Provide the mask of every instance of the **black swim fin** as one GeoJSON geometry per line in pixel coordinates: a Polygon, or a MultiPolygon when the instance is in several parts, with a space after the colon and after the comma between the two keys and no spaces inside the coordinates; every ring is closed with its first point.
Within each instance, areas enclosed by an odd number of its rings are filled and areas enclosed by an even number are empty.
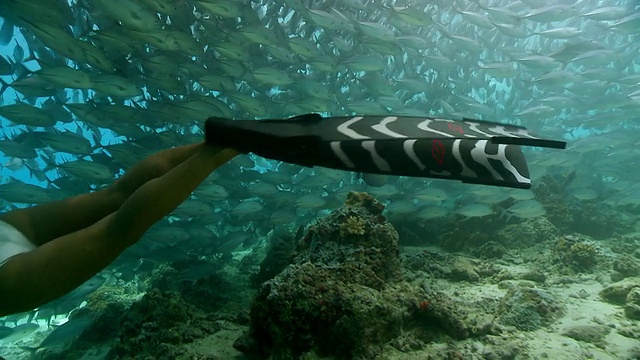
{"type": "Polygon", "coordinates": [[[263,157],[306,166],[319,166],[368,173],[450,179],[466,182],[517,188],[530,188],[531,184],[527,164],[520,146],[535,146],[564,149],[566,142],[543,139],[534,136],[524,127],[470,119],[454,120],[429,117],[385,116],[323,117],[318,114],[309,114],[287,119],[259,120],[234,120],[213,117],[206,120],[205,133],[207,142],[214,145],[233,148],[244,153],[252,152],[263,157]]]}

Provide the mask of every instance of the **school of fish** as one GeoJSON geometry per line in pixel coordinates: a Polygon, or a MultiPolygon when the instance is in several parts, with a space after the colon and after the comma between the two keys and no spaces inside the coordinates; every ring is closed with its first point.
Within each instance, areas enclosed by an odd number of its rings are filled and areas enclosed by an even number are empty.
{"type": "MultiPolygon", "coordinates": [[[[0,199],[5,210],[54,200],[103,187],[144,156],[164,148],[202,140],[202,121],[211,116],[239,119],[285,118],[311,112],[332,116],[362,114],[438,115],[447,118],[467,117],[523,125],[537,133],[568,140],[569,148],[561,153],[525,149],[535,186],[547,176],[572,176],[565,195],[572,203],[599,202],[614,209],[640,206],[640,170],[638,151],[640,102],[640,5],[632,0],[575,1],[516,0],[512,1],[320,0],[4,0],[0,2],[0,118],[2,122],[0,199]]],[[[349,191],[367,191],[387,204],[386,214],[421,223],[449,217],[471,218],[504,215],[511,219],[527,219],[545,215],[545,209],[531,191],[506,189],[413,178],[371,177],[322,168],[305,168],[243,155],[210,176],[169,218],[153,228],[140,245],[113,266],[132,277],[131,259],[176,260],[188,253],[230,254],[233,250],[252,248],[274,226],[305,225],[318,216],[341,205],[349,191]]]]}

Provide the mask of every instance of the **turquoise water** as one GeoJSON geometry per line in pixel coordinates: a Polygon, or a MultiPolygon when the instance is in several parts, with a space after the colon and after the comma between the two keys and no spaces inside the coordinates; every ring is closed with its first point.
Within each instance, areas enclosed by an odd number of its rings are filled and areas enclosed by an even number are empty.
{"type": "Polygon", "coordinates": [[[152,228],[102,272],[68,296],[33,311],[0,318],[0,355],[8,359],[84,357],[109,358],[243,358],[252,354],[260,358],[470,358],[634,359],[640,357],[640,289],[638,151],[638,120],[640,105],[640,9],[635,1],[454,1],[200,1],[184,0],[50,1],[46,7],[21,0],[8,0],[0,4],[0,75],[2,80],[0,204],[5,212],[105,188],[144,157],[162,149],[202,141],[204,119],[213,116],[242,120],[279,119],[310,113],[332,116],[370,115],[433,116],[449,119],[471,118],[523,126],[541,137],[568,141],[567,150],[522,148],[531,174],[532,190],[511,189],[424,178],[390,176],[368,179],[357,173],[323,168],[306,168],[250,155],[241,155],[213,173],[182,205],[152,228]],[[383,223],[368,206],[344,204],[350,191],[367,192],[385,206],[383,223]],[[381,275],[375,253],[386,253],[394,276],[381,275]],[[397,233],[379,244],[374,224],[393,227],[397,233]],[[12,104],[25,104],[13,113],[12,104]]]}

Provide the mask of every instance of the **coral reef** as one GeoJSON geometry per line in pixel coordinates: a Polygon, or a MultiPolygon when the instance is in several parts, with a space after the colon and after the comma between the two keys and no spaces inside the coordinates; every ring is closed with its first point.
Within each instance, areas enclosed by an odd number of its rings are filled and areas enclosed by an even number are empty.
{"type": "Polygon", "coordinates": [[[503,257],[507,253],[507,249],[501,244],[494,241],[488,241],[479,247],[473,250],[472,253],[473,255],[483,259],[498,259],[503,257]]]}
{"type": "Polygon", "coordinates": [[[353,216],[348,216],[344,222],[340,226],[340,234],[344,237],[352,235],[364,235],[366,232],[366,225],[364,221],[360,218],[353,216]]]}
{"type": "Polygon", "coordinates": [[[241,288],[236,284],[226,279],[220,272],[221,266],[219,263],[211,263],[204,260],[190,259],[182,261],[175,262],[159,271],[155,278],[151,281],[150,288],[159,290],[163,292],[174,292],[179,293],[181,297],[185,302],[198,307],[201,311],[211,312],[219,310],[223,305],[232,300],[241,292],[241,288]]]}
{"type": "Polygon", "coordinates": [[[569,251],[569,256],[572,261],[577,265],[584,268],[589,268],[596,264],[596,260],[597,250],[593,244],[581,243],[575,243],[570,246],[569,251]]]}
{"type": "MultiPolygon", "coordinates": [[[[602,299],[612,304],[624,306],[624,313],[628,319],[635,320],[640,320],[640,278],[628,278],[613,284],[601,290],[600,295],[602,299]]],[[[640,338],[640,335],[634,337],[628,334],[624,336],[640,338]]]]}
{"type": "Polygon", "coordinates": [[[383,206],[369,195],[351,192],[348,196],[344,206],[333,212],[326,218],[310,227],[304,237],[299,241],[294,258],[294,263],[309,262],[327,267],[331,267],[334,274],[344,280],[361,284],[378,290],[388,281],[396,281],[400,279],[400,265],[398,255],[398,235],[394,228],[381,214],[383,206]],[[366,236],[357,232],[360,228],[364,228],[366,236]],[[352,224],[357,224],[357,229],[353,229],[352,224]],[[353,231],[344,231],[351,227],[353,231]]]}
{"type": "Polygon", "coordinates": [[[92,349],[106,349],[103,359],[164,359],[191,358],[187,345],[217,332],[220,328],[219,318],[228,318],[236,322],[242,322],[234,308],[235,304],[248,304],[246,293],[234,282],[227,279],[220,270],[222,265],[199,259],[189,258],[169,265],[162,265],[150,281],[151,290],[140,299],[127,306],[122,305],[127,302],[120,299],[114,302],[115,293],[106,286],[104,294],[95,294],[91,296],[91,305],[87,308],[94,313],[95,320],[64,353],[60,353],[60,359],[81,358],[92,349]],[[228,304],[232,304],[231,309],[221,309],[228,304]]]}
{"type": "Polygon", "coordinates": [[[145,295],[142,300],[134,304],[130,309],[116,317],[114,312],[105,312],[102,319],[119,325],[118,343],[114,344],[110,352],[110,357],[120,358],[124,357],[131,358],[144,359],[150,356],[159,359],[169,359],[176,358],[183,350],[177,345],[191,342],[219,330],[219,325],[194,306],[185,302],[179,294],[170,292],[163,292],[155,289],[145,295]]]}
{"type": "Polygon", "coordinates": [[[535,193],[535,198],[541,203],[547,211],[546,218],[550,220],[554,226],[561,230],[565,231],[572,227],[574,220],[570,206],[564,198],[568,186],[575,177],[575,171],[568,176],[555,176],[548,174],[541,178],[538,185],[531,190],[535,193]]]}
{"type": "Polygon", "coordinates": [[[593,203],[587,203],[581,202],[578,206],[572,207],[573,221],[571,228],[578,229],[580,233],[590,236],[596,239],[606,239],[611,237],[617,233],[623,233],[628,231],[630,227],[630,220],[625,217],[621,211],[612,209],[610,206],[601,202],[593,203]]]}
{"type": "MultiPolygon", "coordinates": [[[[209,317],[196,307],[185,302],[179,294],[171,292],[165,292],[155,289],[148,293],[139,301],[135,303],[128,309],[121,305],[116,303],[108,305],[89,328],[81,334],[76,342],[58,358],[62,359],[79,358],[89,349],[107,346],[111,349],[105,354],[104,359],[174,359],[187,355],[185,348],[181,346],[218,331],[219,327],[214,318],[209,317]]],[[[59,357],[50,357],[53,360],[59,357]]]]}
{"type": "Polygon", "coordinates": [[[422,250],[411,253],[404,253],[401,257],[403,266],[407,271],[405,275],[417,272],[423,273],[431,278],[446,278],[452,275],[449,267],[456,257],[454,255],[443,252],[438,252],[426,250],[422,250]]]}
{"type": "Polygon", "coordinates": [[[611,328],[605,325],[578,325],[569,328],[562,334],[566,336],[574,339],[579,341],[588,342],[593,344],[601,348],[605,348],[605,343],[604,338],[611,330],[611,328]]]}
{"type": "Polygon", "coordinates": [[[597,263],[601,252],[594,242],[585,236],[580,234],[572,234],[559,237],[557,240],[555,248],[558,259],[561,263],[569,266],[576,270],[592,270],[597,263]]]}
{"type": "Polygon", "coordinates": [[[399,235],[401,246],[421,246],[432,245],[436,243],[447,222],[443,219],[437,222],[431,221],[425,221],[414,214],[407,214],[407,216],[398,217],[394,220],[389,220],[397,231],[399,235]]]}
{"type": "Polygon", "coordinates": [[[551,242],[557,237],[558,231],[554,225],[545,217],[538,217],[523,222],[519,224],[510,224],[499,230],[496,236],[493,240],[497,241],[508,249],[516,249],[520,250],[542,243],[551,242]]]}
{"type": "Polygon", "coordinates": [[[470,251],[481,246],[490,241],[491,237],[487,233],[480,230],[472,230],[467,228],[463,229],[456,228],[443,234],[440,239],[440,246],[444,249],[451,252],[470,251]]]}
{"type": "Polygon", "coordinates": [[[404,347],[407,342],[415,345],[444,337],[461,339],[487,331],[486,322],[472,316],[446,296],[429,290],[423,285],[402,281],[396,231],[381,214],[383,206],[368,194],[350,193],[345,205],[310,227],[305,235],[298,243],[292,264],[272,279],[264,283],[252,303],[250,313],[251,321],[250,330],[236,340],[233,347],[245,353],[277,359],[296,359],[311,353],[343,359],[374,358],[381,350],[381,346],[388,343],[404,347]],[[411,338],[405,341],[400,340],[402,334],[411,338]]]}
{"type": "Polygon", "coordinates": [[[527,280],[539,283],[544,283],[547,279],[547,274],[541,269],[533,269],[533,270],[523,273],[518,274],[518,278],[523,280],[527,280]]]}
{"type": "Polygon", "coordinates": [[[499,270],[492,263],[467,257],[453,255],[445,253],[439,253],[424,250],[416,253],[403,254],[402,259],[403,267],[408,270],[407,275],[414,276],[415,272],[419,272],[423,276],[430,278],[440,278],[455,281],[480,282],[490,277],[498,274],[499,270]],[[410,275],[412,271],[414,275],[410,275]]]}
{"type": "Polygon", "coordinates": [[[436,336],[442,337],[442,340],[447,341],[451,338],[461,340],[471,337],[476,337],[493,333],[497,331],[492,321],[490,314],[481,311],[475,312],[470,309],[470,304],[462,304],[454,301],[442,293],[427,291],[426,299],[418,304],[417,311],[417,327],[413,330],[416,335],[416,337],[425,341],[431,340],[436,336]]]}
{"type": "Polygon", "coordinates": [[[310,263],[290,266],[273,280],[268,282],[265,287],[255,299],[251,307],[251,333],[237,341],[234,345],[239,351],[269,355],[277,359],[294,359],[306,352],[313,350],[320,355],[333,355],[342,358],[350,358],[357,355],[373,355],[375,349],[371,347],[385,342],[397,336],[405,319],[409,318],[418,301],[420,293],[413,288],[400,285],[387,287],[379,291],[356,283],[341,282],[331,273],[331,269],[325,269],[310,263]]]}
{"type": "Polygon", "coordinates": [[[457,257],[450,268],[451,272],[451,276],[450,278],[454,281],[463,281],[476,282],[480,281],[480,276],[477,272],[473,262],[471,259],[461,257],[457,257]]]}
{"type": "Polygon", "coordinates": [[[264,259],[260,264],[260,268],[258,272],[250,276],[251,283],[255,287],[271,279],[282,271],[291,263],[297,239],[294,235],[287,231],[280,231],[273,234],[270,239],[270,246],[264,259]]]}
{"type": "Polygon", "coordinates": [[[607,204],[600,202],[581,201],[574,198],[567,198],[568,189],[575,176],[575,171],[568,175],[562,176],[545,175],[541,179],[539,185],[533,189],[537,199],[542,203],[547,211],[547,217],[560,231],[571,231],[578,229],[583,234],[598,239],[603,239],[611,237],[616,233],[622,233],[629,229],[632,222],[629,217],[621,216],[622,212],[607,204]]]}
{"type": "Polygon", "coordinates": [[[122,296],[125,294],[123,286],[118,286],[111,285],[107,286],[102,286],[99,290],[95,291],[87,296],[87,304],[86,308],[90,309],[91,311],[98,312],[104,311],[113,301],[118,301],[125,296],[122,296]]]}
{"type": "Polygon", "coordinates": [[[514,286],[507,293],[502,300],[498,313],[499,315],[499,322],[505,325],[513,326],[519,330],[526,331],[532,331],[542,327],[549,325],[564,313],[564,305],[558,301],[551,295],[542,290],[534,288],[514,286]]]}
{"type": "Polygon", "coordinates": [[[627,297],[631,290],[635,288],[640,287],[640,279],[636,278],[628,278],[610,285],[601,290],[600,293],[601,298],[608,302],[612,304],[621,305],[626,305],[627,297]]]}
{"type": "Polygon", "coordinates": [[[636,320],[640,320],[640,287],[634,287],[628,292],[626,299],[625,310],[625,314],[629,319],[636,320]]]}
{"type": "Polygon", "coordinates": [[[613,268],[614,272],[612,275],[612,280],[617,281],[627,277],[631,277],[640,275],[640,264],[638,259],[634,257],[627,255],[622,255],[613,260],[613,268]]]}
{"type": "Polygon", "coordinates": [[[384,205],[375,199],[374,197],[367,193],[363,192],[350,192],[347,196],[347,198],[344,205],[348,207],[355,207],[362,208],[372,215],[376,216],[380,216],[384,210],[384,205]]]}

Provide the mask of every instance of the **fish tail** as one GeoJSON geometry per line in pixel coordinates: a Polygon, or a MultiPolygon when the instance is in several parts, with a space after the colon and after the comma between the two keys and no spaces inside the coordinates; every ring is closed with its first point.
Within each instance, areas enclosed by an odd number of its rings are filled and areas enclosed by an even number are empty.
{"type": "Polygon", "coordinates": [[[5,81],[1,78],[0,79],[0,98],[3,95],[6,90],[10,85],[10,84],[5,81]]]}
{"type": "Polygon", "coordinates": [[[28,346],[19,346],[20,349],[24,350],[24,351],[29,353],[31,357],[33,357],[38,349],[39,349],[38,347],[28,346]]]}

